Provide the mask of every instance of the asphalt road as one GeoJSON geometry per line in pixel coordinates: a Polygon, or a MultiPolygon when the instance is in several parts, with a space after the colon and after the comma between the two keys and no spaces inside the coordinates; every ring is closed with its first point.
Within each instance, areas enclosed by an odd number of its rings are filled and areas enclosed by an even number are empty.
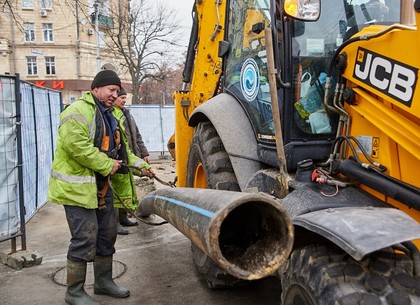
{"type": "MultiPolygon", "coordinates": [[[[238,305],[269,305],[280,304],[280,282],[274,277],[254,282],[244,287],[225,290],[210,290],[196,272],[192,260],[189,240],[170,225],[152,226],[141,223],[139,226],[128,228],[130,235],[118,236],[116,246],[117,252],[114,256],[115,273],[119,276],[114,280],[118,284],[131,290],[130,298],[118,300],[105,296],[94,296],[101,304],[172,305],[196,304],[201,305],[223,304],[238,305]]],[[[0,305],[59,305],[64,304],[65,283],[65,274],[66,254],[70,236],[62,207],[47,202],[27,224],[27,247],[29,251],[38,251],[43,257],[43,261],[40,265],[18,271],[0,263],[0,305]]],[[[157,175],[165,181],[172,181],[174,174],[170,162],[155,162],[153,166],[157,175]]],[[[92,275],[89,271],[85,290],[93,296],[92,275]]],[[[10,247],[10,242],[0,243],[0,250],[7,252],[10,247]]]]}

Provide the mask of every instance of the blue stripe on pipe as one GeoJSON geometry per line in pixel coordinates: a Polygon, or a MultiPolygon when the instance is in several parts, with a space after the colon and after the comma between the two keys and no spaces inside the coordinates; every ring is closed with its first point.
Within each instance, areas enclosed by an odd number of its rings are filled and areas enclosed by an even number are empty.
{"type": "Polygon", "coordinates": [[[144,198],[155,198],[162,199],[183,207],[198,213],[204,216],[211,218],[214,216],[214,213],[210,211],[197,207],[181,201],[167,197],[166,197],[159,195],[148,195],[144,198]]]}

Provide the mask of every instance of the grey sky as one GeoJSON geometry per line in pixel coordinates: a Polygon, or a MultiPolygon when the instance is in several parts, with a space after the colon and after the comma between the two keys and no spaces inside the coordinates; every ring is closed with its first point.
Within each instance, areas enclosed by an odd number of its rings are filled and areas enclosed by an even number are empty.
{"type": "Polygon", "coordinates": [[[182,44],[187,47],[192,24],[191,13],[192,7],[195,1],[195,0],[166,0],[161,2],[169,8],[173,9],[176,14],[177,19],[180,20],[180,24],[182,33],[183,33],[182,44]]]}

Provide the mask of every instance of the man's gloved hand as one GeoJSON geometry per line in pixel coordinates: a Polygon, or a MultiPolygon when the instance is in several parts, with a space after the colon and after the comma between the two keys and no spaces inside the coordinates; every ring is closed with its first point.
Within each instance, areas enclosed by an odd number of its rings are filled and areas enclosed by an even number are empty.
{"type": "Polygon", "coordinates": [[[145,176],[147,176],[151,178],[155,176],[155,175],[154,171],[150,168],[148,169],[144,168],[142,169],[141,170],[141,174],[145,176]]]}
{"type": "Polygon", "coordinates": [[[151,165],[146,162],[145,162],[140,165],[141,175],[144,176],[149,176],[147,177],[151,178],[156,175],[155,174],[151,167],[151,165]]]}

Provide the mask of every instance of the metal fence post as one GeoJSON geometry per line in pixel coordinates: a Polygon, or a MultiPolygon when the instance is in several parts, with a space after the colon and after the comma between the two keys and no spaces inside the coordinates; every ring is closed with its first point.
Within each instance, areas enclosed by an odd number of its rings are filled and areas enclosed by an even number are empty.
{"type": "Polygon", "coordinates": [[[162,147],[161,156],[164,156],[165,152],[164,138],[163,123],[163,116],[162,114],[163,110],[163,106],[162,104],[159,108],[160,112],[159,110],[160,117],[161,133],[162,147]]]}
{"type": "MultiPolygon", "coordinates": [[[[20,82],[20,78],[19,74],[16,74],[15,88],[16,96],[16,122],[17,144],[18,168],[18,177],[19,185],[18,183],[19,199],[20,221],[21,242],[21,246],[22,250],[26,250],[26,224],[25,217],[26,213],[25,208],[23,180],[23,157],[22,132],[21,109],[21,99],[20,82]]],[[[16,237],[12,239],[12,253],[16,253],[16,237]]]]}

